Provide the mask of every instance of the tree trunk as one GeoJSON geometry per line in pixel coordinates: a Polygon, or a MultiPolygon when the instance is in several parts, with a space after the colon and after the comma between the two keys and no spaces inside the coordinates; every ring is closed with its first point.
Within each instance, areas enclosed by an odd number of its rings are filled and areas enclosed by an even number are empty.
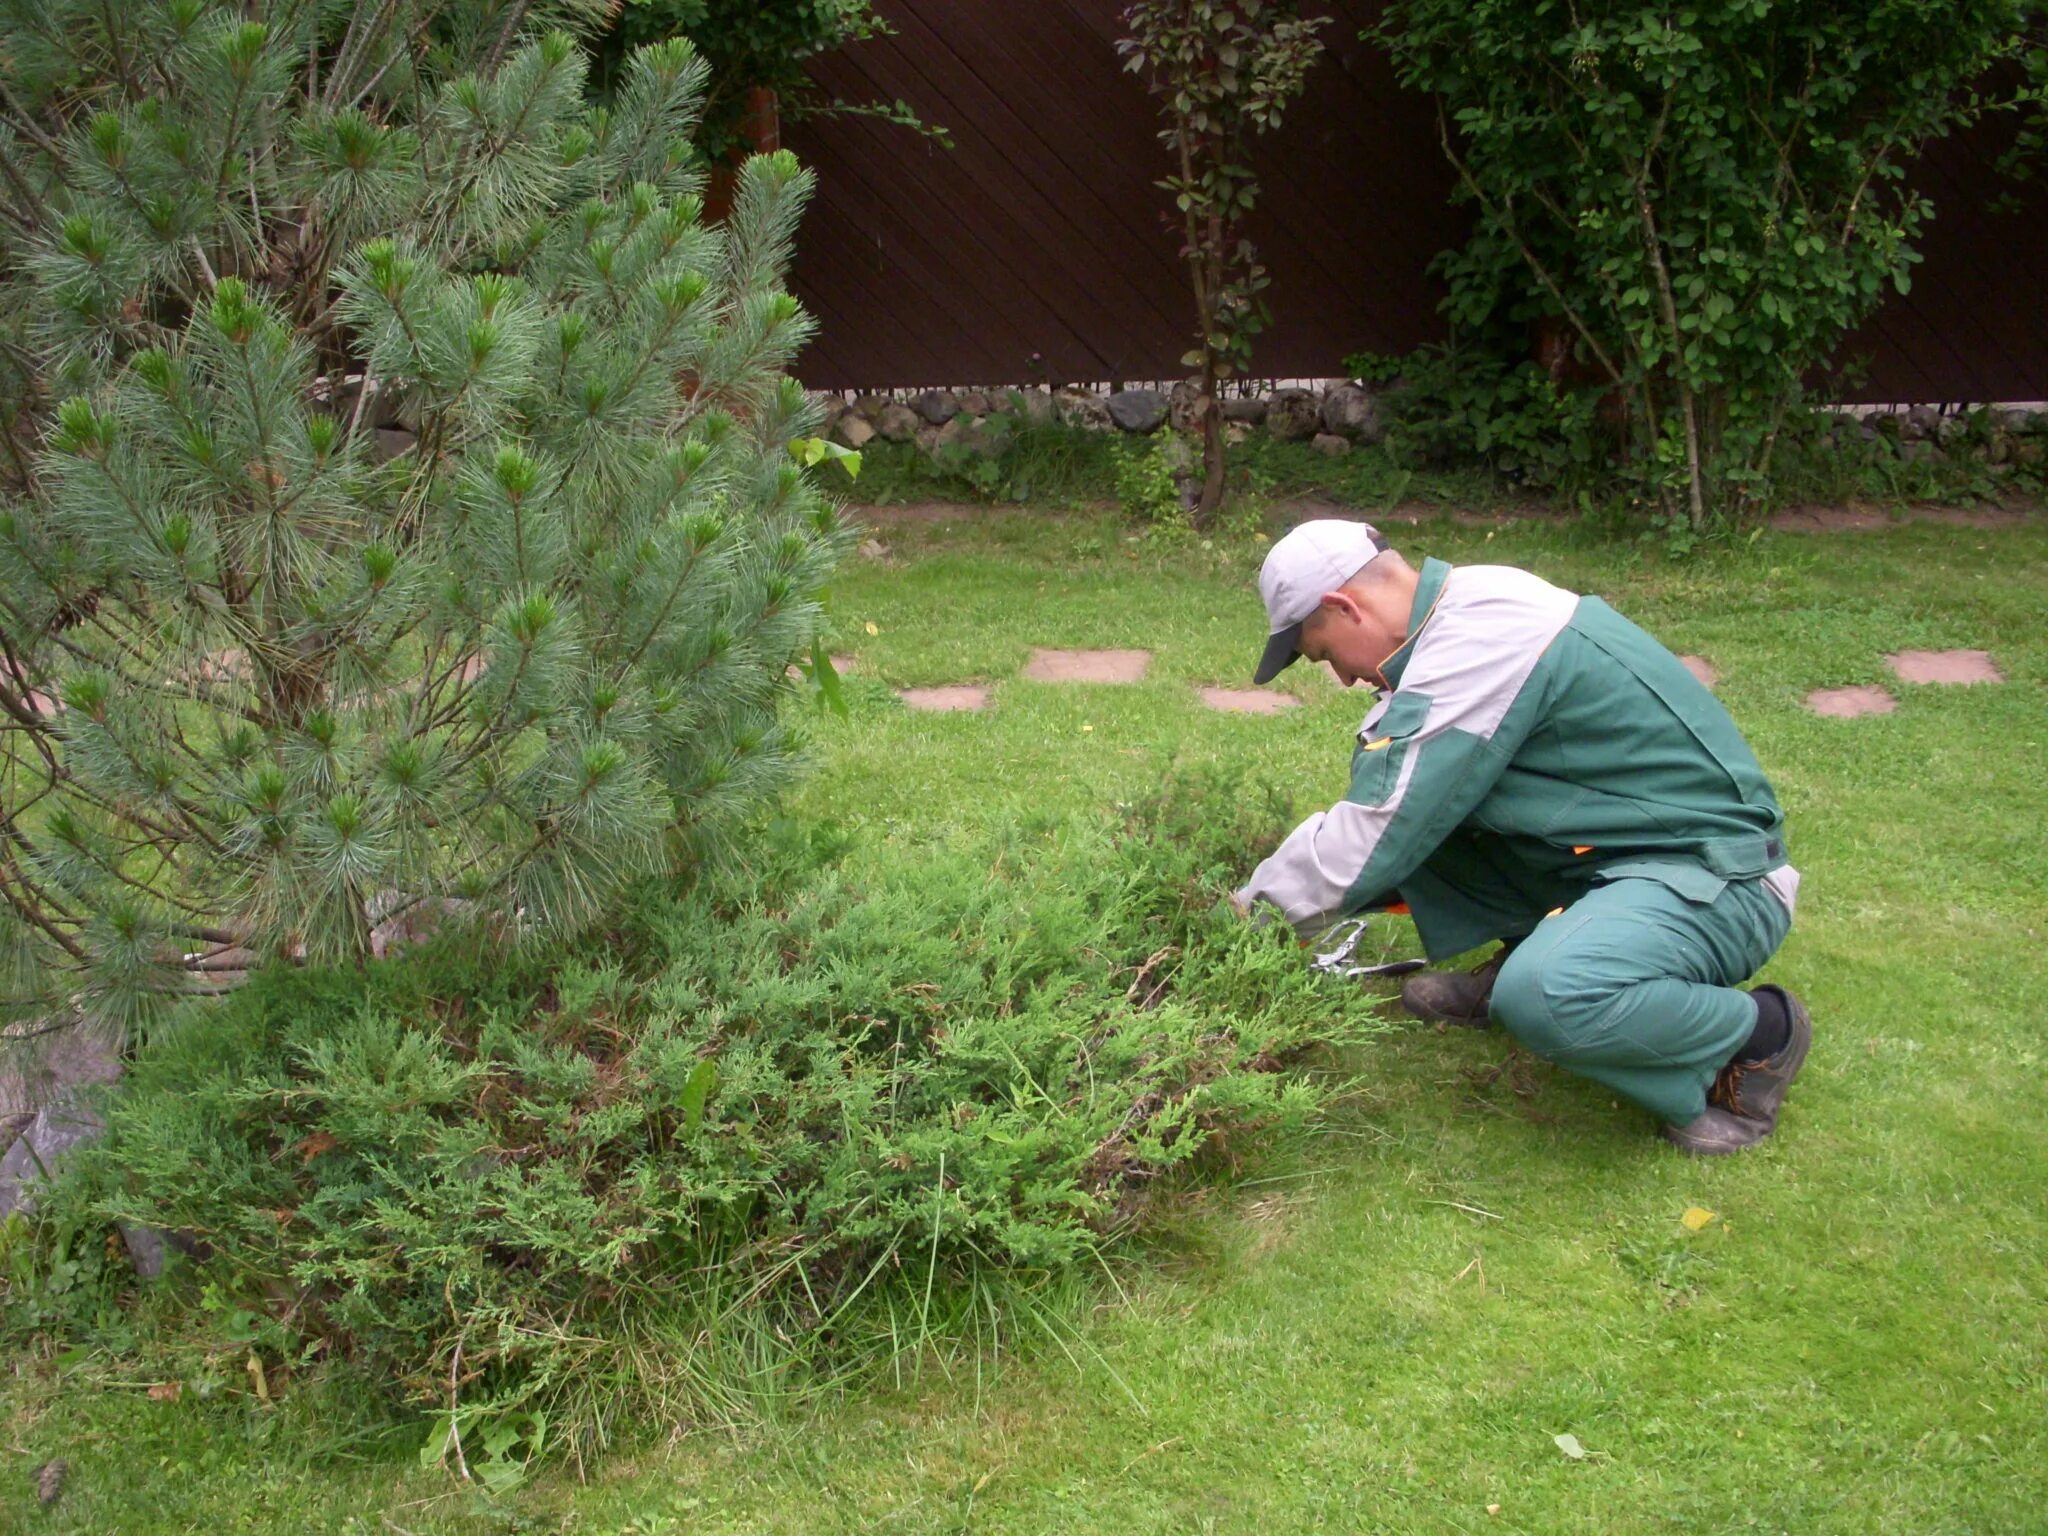
{"type": "Polygon", "coordinates": [[[1204,484],[1194,518],[1197,527],[1206,530],[1212,526],[1224,496],[1226,472],[1224,426],[1219,404],[1215,396],[1213,377],[1205,377],[1203,399],[1200,404],[1204,460],[1204,484]]]}
{"type": "Polygon", "coordinates": [[[756,86],[746,92],[746,111],[739,124],[739,141],[724,160],[712,166],[707,179],[703,220],[707,224],[723,222],[731,213],[739,167],[749,155],[774,152],[780,149],[779,96],[773,88],[756,86]]]}

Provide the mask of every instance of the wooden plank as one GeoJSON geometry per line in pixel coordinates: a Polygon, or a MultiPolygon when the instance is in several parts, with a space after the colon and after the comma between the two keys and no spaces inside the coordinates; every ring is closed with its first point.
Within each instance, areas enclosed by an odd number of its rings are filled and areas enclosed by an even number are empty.
{"type": "MultiPolygon", "coordinates": [[[[909,46],[922,32],[914,13],[905,10],[894,50],[873,52],[863,61],[868,77],[883,96],[911,98],[938,120],[954,124],[955,150],[907,156],[899,166],[925,193],[928,203],[912,215],[972,239],[1011,289],[1032,299],[1052,320],[1048,334],[1070,336],[1074,352],[1108,361],[1129,350],[1141,331],[1129,325],[1127,309],[1114,305],[1106,291],[1114,285],[1114,274],[1091,273],[1092,281],[1070,284],[1052,300],[1044,280],[1048,274],[1089,270],[1085,247],[1070,215],[1030,179],[1019,174],[1002,141],[1006,110],[993,92],[946,53],[909,46]]],[[[993,300],[989,277],[973,284],[993,300]]]]}

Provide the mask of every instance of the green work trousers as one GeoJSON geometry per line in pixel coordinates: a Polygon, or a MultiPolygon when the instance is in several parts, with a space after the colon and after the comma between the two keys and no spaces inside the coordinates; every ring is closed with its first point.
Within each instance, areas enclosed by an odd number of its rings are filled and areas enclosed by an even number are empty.
{"type": "Polygon", "coordinates": [[[1708,1087],[1755,1027],[1755,1004],[1737,985],[1758,971],[1783,941],[1791,920],[1784,906],[1759,880],[1731,881],[1709,901],[1692,901],[1664,880],[1636,877],[1597,883],[1565,909],[1537,923],[1500,969],[1492,995],[1491,1017],[1534,1054],[1607,1086],[1670,1124],[1685,1124],[1705,1110],[1708,1087]]]}

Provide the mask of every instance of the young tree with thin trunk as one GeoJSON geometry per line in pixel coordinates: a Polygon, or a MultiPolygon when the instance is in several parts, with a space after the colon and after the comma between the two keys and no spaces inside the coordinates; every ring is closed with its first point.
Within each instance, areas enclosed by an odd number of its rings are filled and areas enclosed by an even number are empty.
{"type": "Polygon", "coordinates": [[[1127,70],[1143,77],[1169,125],[1159,134],[1174,168],[1159,185],[1174,197],[1196,311],[1198,344],[1181,361],[1199,374],[1198,422],[1203,441],[1204,480],[1195,520],[1204,526],[1215,516],[1225,489],[1225,445],[1217,384],[1248,369],[1254,340],[1268,318],[1261,295],[1269,280],[1242,228],[1259,195],[1258,179],[1248,164],[1252,138],[1278,128],[1288,105],[1299,95],[1323,47],[1318,34],[1327,19],[1302,17],[1292,0],[1141,0],[1123,13],[1130,34],[1117,43],[1127,70]]]}

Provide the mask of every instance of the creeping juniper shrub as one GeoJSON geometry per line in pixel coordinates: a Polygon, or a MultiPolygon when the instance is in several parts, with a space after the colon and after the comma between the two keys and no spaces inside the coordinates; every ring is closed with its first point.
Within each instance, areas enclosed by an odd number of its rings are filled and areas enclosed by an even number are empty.
{"type": "MultiPolygon", "coordinates": [[[[606,1423],[740,1418],[749,1392],[900,1349],[902,1307],[1006,1273],[1063,1271],[1147,1215],[1146,1190],[1231,1165],[1272,1137],[1309,1126],[1335,1090],[1338,1071],[1292,1069],[1372,1031],[1371,999],[1309,977],[1283,925],[1259,928],[1231,915],[1223,897],[1289,824],[1282,802],[1214,777],[1175,781],[1110,824],[1013,830],[993,845],[863,857],[826,868],[792,853],[765,884],[714,875],[679,895],[651,888],[603,939],[506,964],[448,945],[357,971],[270,971],[219,1006],[210,1028],[176,1030],[145,1051],[107,1109],[108,1133],[51,1188],[38,1221],[73,1232],[132,1222],[183,1231],[205,1246],[198,1279],[281,1325],[280,1356],[321,1338],[331,1356],[389,1385],[391,1399],[445,1411],[453,1378],[471,1415],[542,1414],[556,1441],[601,1438],[606,1423]]],[[[55,1327],[10,1284],[15,1329],[55,1327]]]]}

